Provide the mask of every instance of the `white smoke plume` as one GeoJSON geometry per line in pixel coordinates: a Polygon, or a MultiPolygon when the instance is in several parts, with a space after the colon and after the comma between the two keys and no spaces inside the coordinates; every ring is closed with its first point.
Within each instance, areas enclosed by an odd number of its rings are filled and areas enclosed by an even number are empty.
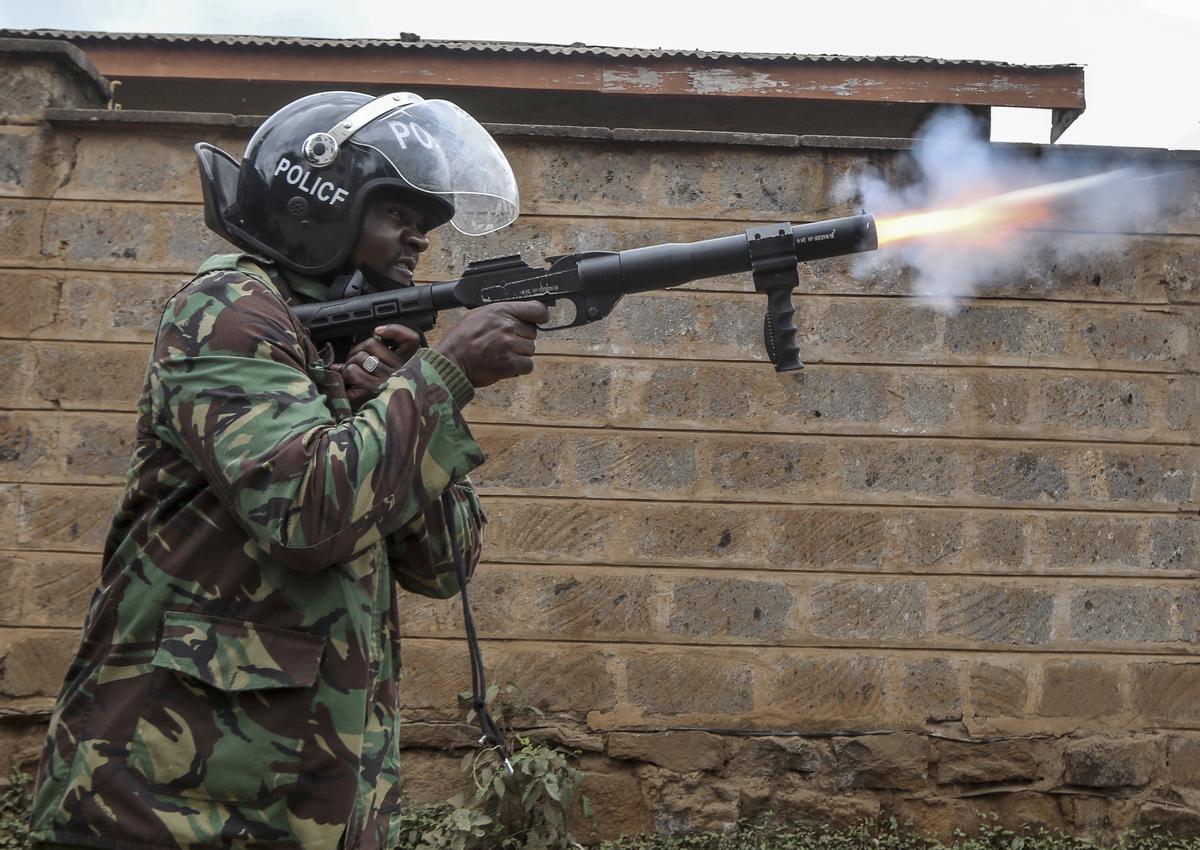
{"type": "Polygon", "coordinates": [[[1117,251],[1130,233],[1154,230],[1160,218],[1164,180],[1154,179],[1155,170],[1139,165],[1127,155],[1106,157],[1047,149],[1022,152],[1018,146],[996,146],[984,139],[974,117],[963,110],[938,112],[923,129],[912,148],[912,180],[903,186],[891,185],[878,174],[864,173],[852,176],[839,192],[843,199],[853,198],[878,219],[883,236],[889,217],[912,212],[962,209],[990,197],[1066,181],[1076,182],[1027,194],[1055,196],[1051,202],[1032,204],[1028,219],[1005,227],[956,230],[884,246],[877,252],[858,255],[854,270],[860,276],[874,275],[887,265],[903,264],[912,270],[914,294],[932,301],[938,307],[952,312],[961,299],[979,294],[982,290],[1046,270],[1039,267],[1051,263],[1069,267],[1089,256],[1094,258],[1097,240],[1081,238],[1081,234],[1109,234],[1104,246],[1117,251]],[[1086,181],[1076,178],[1103,175],[1086,181]]]}

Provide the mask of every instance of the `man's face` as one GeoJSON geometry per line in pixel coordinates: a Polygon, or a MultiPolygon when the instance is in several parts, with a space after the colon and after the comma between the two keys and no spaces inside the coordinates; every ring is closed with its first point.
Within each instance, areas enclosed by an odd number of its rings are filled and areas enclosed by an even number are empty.
{"type": "Polygon", "coordinates": [[[407,202],[403,193],[388,189],[384,189],[375,193],[367,204],[357,241],[351,254],[357,265],[367,267],[401,286],[411,286],[419,255],[430,246],[425,234],[422,215],[407,202]]]}

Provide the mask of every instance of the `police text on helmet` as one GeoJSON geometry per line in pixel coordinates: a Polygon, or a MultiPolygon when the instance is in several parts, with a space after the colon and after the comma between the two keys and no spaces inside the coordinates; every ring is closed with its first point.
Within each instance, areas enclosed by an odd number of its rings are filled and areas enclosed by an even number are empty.
{"type": "Polygon", "coordinates": [[[414,140],[422,146],[430,150],[434,149],[434,141],[427,131],[416,122],[407,122],[389,121],[388,124],[401,148],[407,151],[409,139],[414,140]]]}
{"type": "Polygon", "coordinates": [[[299,165],[294,164],[285,157],[281,157],[275,171],[275,177],[283,173],[287,182],[321,201],[331,205],[342,204],[348,196],[348,192],[329,181],[315,175],[308,170],[299,165]]]}

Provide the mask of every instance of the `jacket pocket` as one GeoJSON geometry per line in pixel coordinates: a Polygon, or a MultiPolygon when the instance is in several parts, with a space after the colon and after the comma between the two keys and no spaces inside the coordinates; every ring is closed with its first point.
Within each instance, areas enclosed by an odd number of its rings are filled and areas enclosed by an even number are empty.
{"type": "Polygon", "coordinates": [[[129,767],[154,789],[177,796],[216,801],[266,803],[295,782],[299,771],[301,745],[312,717],[312,703],[325,637],[186,612],[166,612],[158,645],[150,665],[154,668],[150,689],[132,737],[128,759],[129,767]]]}

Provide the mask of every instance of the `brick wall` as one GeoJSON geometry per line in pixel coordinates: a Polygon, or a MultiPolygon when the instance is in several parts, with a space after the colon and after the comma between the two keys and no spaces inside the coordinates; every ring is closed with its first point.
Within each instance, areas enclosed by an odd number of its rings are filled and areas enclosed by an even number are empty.
{"type": "MultiPolygon", "coordinates": [[[[541,338],[535,375],[486,390],[467,412],[489,459],[477,476],[491,521],[474,597],[492,680],[513,682],[548,714],[541,734],[581,749],[602,832],[718,827],[765,810],[838,821],[889,813],[944,832],[987,815],[1102,834],[1147,821],[1193,830],[1200,826],[1200,519],[1197,515],[1197,289],[1200,285],[1200,184],[1190,185],[1159,236],[1091,237],[1097,253],[1081,267],[1029,273],[948,317],[906,298],[902,272],[856,280],[843,260],[805,265],[796,305],[805,372],[780,377],[762,360],[760,299],[740,277],[627,299],[607,322],[541,338]]],[[[165,115],[90,120],[46,108],[90,105],[60,64],[7,54],[3,78],[23,83],[0,128],[0,544],[0,756],[5,763],[35,760],[48,710],[76,642],[129,453],[135,402],[159,305],[220,242],[204,230],[190,144],[201,138],[239,152],[248,133],[230,121],[196,125],[165,115]]],[[[864,161],[900,174],[903,152],[709,134],[593,133],[544,129],[500,135],[521,180],[525,214],[513,228],[474,242],[439,232],[420,270],[426,281],[450,277],[469,260],[519,251],[528,257],[736,233],[752,222],[849,214],[828,201],[834,181],[864,161]]],[[[405,734],[410,795],[440,800],[462,781],[453,749],[473,740],[454,703],[469,681],[457,605],[406,596],[405,734]]]]}

